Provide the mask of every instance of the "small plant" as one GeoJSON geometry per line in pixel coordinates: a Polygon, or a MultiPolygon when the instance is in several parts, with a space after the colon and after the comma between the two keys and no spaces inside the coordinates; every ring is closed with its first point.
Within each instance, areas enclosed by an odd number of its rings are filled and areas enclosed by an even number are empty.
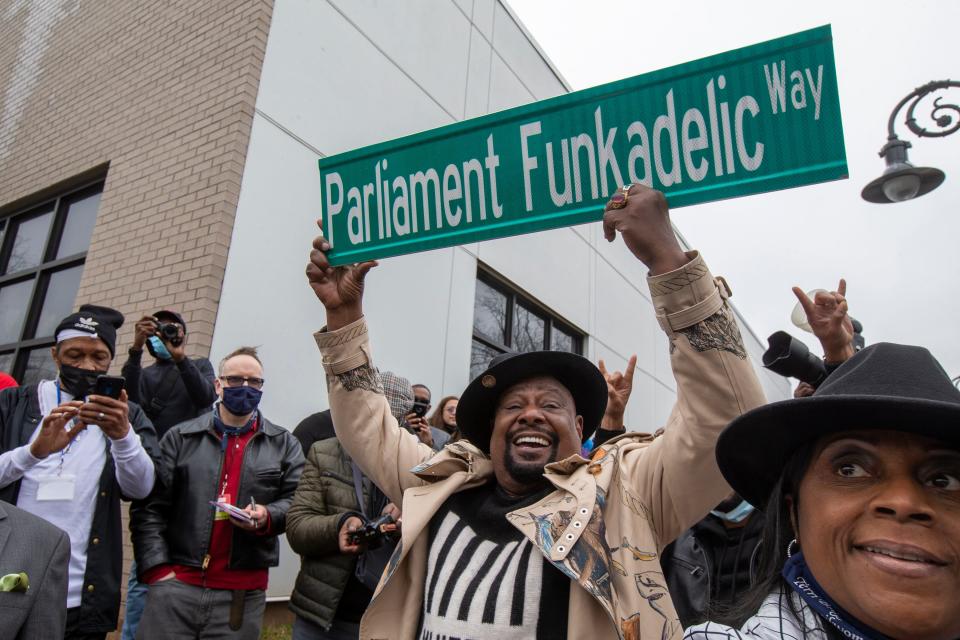
{"type": "Polygon", "coordinates": [[[261,629],[260,640],[291,640],[292,636],[292,626],[288,624],[286,625],[266,625],[261,629]]]}

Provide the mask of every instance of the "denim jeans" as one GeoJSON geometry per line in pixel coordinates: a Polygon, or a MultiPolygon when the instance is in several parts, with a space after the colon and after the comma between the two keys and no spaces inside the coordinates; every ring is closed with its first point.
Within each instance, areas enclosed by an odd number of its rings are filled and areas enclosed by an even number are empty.
{"type": "Polygon", "coordinates": [[[135,559],[131,564],[129,576],[124,619],[121,635],[121,640],[134,640],[139,623],[142,616],[147,596],[148,586],[139,582],[137,578],[137,567],[135,559]]]}

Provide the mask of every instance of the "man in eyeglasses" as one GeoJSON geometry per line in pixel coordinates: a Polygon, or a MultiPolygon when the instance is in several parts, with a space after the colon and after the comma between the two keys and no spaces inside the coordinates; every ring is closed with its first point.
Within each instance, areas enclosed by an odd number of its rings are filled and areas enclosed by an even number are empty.
{"type": "Polygon", "coordinates": [[[291,433],[265,419],[258,408],[265,382],[261,362],[254,347],[240,347],[222,360],[215,386],[218,398],[211,413],[171,428],[160,442],[161,456],[154,490],[149,498],[131,508],[131,531],[140,579],[150,585],[145,609],[136,638],[150,639],[228,637],[254,640],[259,637],[269,567],[278,565],[278,536],[285,530],[286,516],[304,464],[301,446],[291,433]]]}

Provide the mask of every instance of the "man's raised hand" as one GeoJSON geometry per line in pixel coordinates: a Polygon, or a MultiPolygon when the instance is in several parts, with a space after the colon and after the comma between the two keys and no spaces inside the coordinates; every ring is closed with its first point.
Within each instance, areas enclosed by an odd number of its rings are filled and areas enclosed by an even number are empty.
{"type": "Polygon", "coordinates": [[[804,311],[811,329],[823,347],[825,359],[829,362],[843,362],[854,354],[852,343],[854,333],[852,321],[848,314],[848,304],[845,296],[847,283],[841,278],[836,292],[817,292],[812,301],[799,286],[792,289],[804,311]]]}
{"type": "Polygon", "coordinates": [[[608,400],[606,409],[601,422],[601,429],[618,430],[624,427],[623,420],[627,403],[632,392],[633,378],[637,360],[637,355],[631,355],[624,373],[617,371],[611,372],[607,370],[603,359],[599,359],[598,366],[607,383],[608,400]]]}
{"type": "Polygon", "coordinates": [[[675,235],[669,219],[669,212],[666,200],[662,193],[640,184],[633,184],[629,188],[626,198],[626,204],[621,206],[612,199],[607,204],[603,218],[603,231],[607,242],[613,242],[619,231],[629,250],[648,267],[651,275],[657,275],[674,270],[689,262],[675,235]]]}
{"type": "Polygon", "coordinates": [[[365,276],[370,269],[378,264],[375,260],[356,264],[337,267],[330,266],[326,253],[331,247],[322,234],[315,238],[306,271],[309,284],[326,309],[328,330],[338,329],[362,317],[362,299],[365,276]]]}

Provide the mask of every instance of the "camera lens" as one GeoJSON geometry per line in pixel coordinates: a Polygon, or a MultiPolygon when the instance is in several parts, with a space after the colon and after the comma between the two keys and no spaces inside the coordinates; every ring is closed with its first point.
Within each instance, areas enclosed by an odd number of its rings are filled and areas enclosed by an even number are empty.
{"type": "Polygon", "coordinates": [[[179,330],[176,325],[167,323],[160,326],[160,332],[163,337],[169,339],[175,338],[179,336],[179,330]]]}

